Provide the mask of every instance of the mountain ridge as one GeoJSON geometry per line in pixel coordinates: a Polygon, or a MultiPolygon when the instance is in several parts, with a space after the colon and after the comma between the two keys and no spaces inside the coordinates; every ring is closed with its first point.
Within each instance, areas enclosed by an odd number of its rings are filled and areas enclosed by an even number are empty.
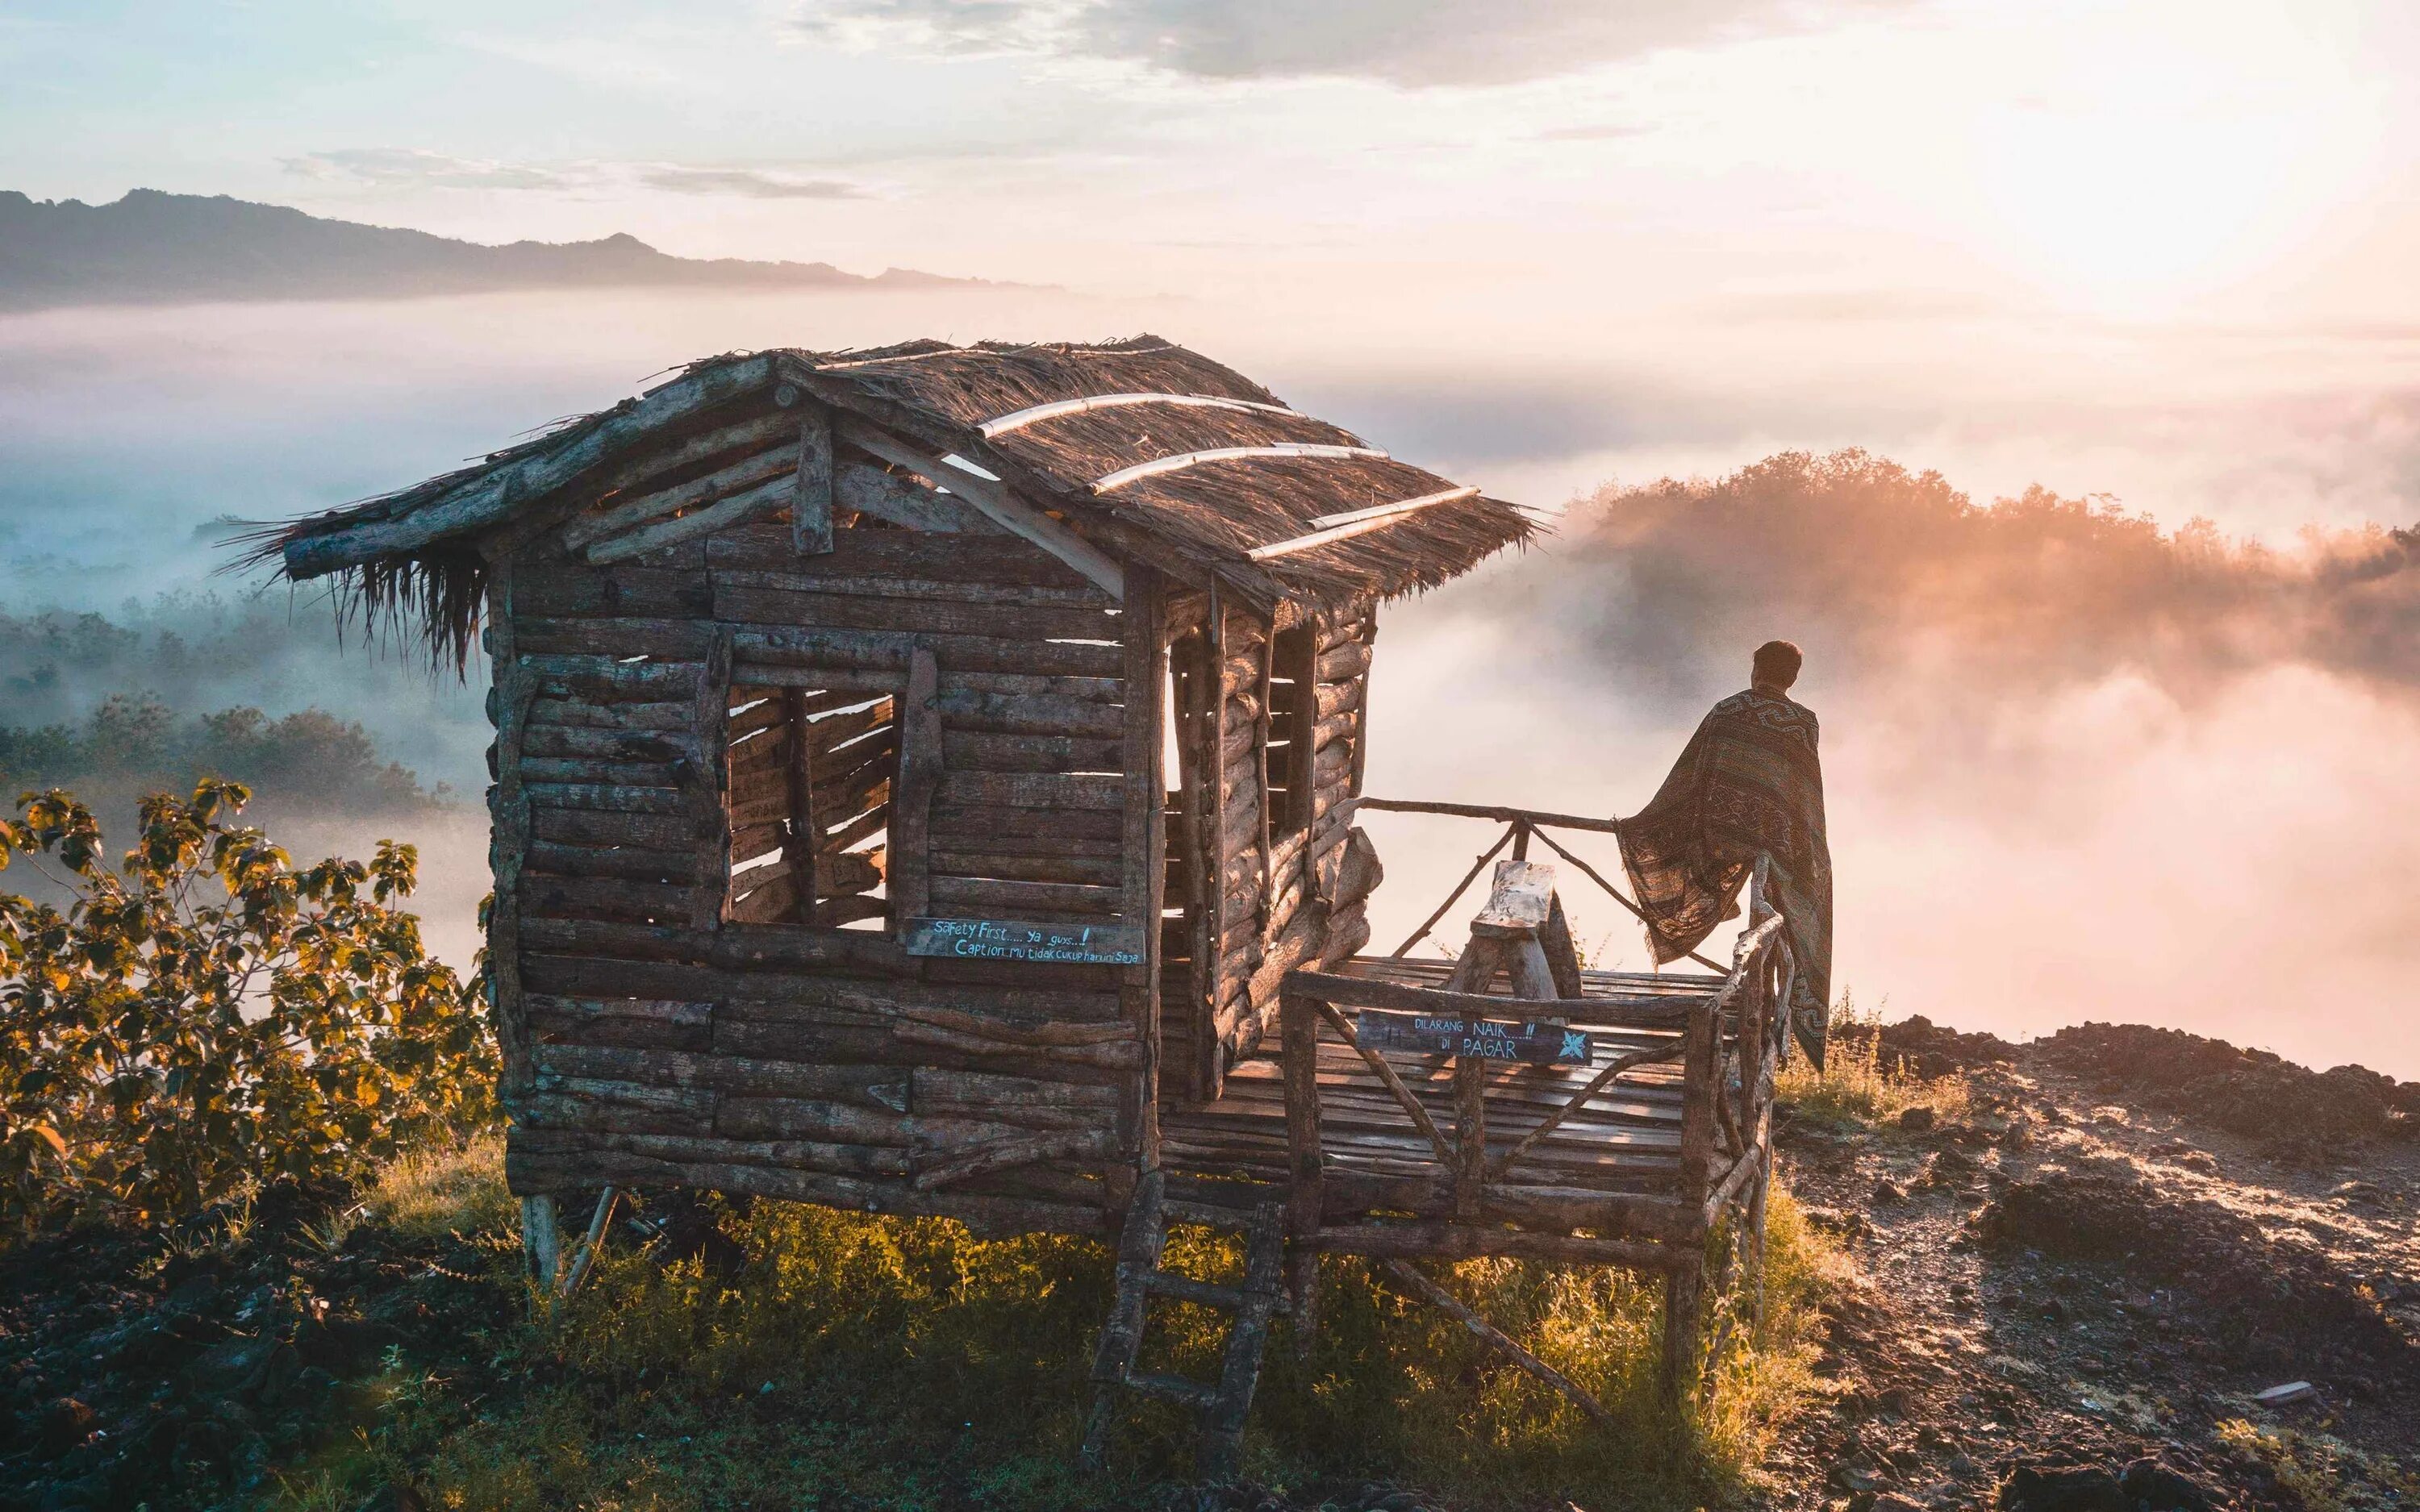
{"type": "Polygon", "coordinates": [[[93,305],[329,299],[402,299],[480,292],[621,287],[889,290],[903,288],[1005,288],[1018,285],[892,268],[872,276],[849,273],[829,263],[685,258],[665,254],[626,232],[586,241],[478,243],[421,231],[318,217],[287,206],[137,188],[107,205],[36,200],[18,191],[0,191],[0,311],[93,305]]]}

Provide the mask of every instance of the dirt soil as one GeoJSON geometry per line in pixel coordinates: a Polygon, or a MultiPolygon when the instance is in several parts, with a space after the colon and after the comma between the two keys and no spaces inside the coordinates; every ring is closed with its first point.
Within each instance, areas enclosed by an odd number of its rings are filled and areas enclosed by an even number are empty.
{"type": "Polygon", "coordinates": [[[2257,1052],[2144,1026],[2085,1025],[2023,1047],[1914,1020],[1884,1029],[1884,1051],[1931,1077],[1963,1072],[1972,1088],[1968,1113],[1954,1122],[1916,1112],[1905,1128],[1843,1127],[1796,1116],[1778,1134],[1787,1180],[1818,1222],[1840,1235],[1863,1274],[1836,1309],[1823,1366],[1830,1407],[1803,1420],[1768,1466],[1787,1487],[1771,1505],[1863,1512],[1993,1506],[2015,1512],[2220,1506],[2309,1509],[2420,1506],[2420,1091],[2353,1067],[2318,1073],[2257,1052]],[[2300,1382],[2300,1401],[2262,1403],[2259,1393],[2300,1382]]]}

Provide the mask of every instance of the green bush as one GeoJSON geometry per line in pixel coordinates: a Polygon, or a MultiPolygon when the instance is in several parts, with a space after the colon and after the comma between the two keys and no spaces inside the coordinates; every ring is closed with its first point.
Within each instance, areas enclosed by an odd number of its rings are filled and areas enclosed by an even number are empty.
{"type": "Polygon", "coordinates": [[[69,894],[65,908],[0,892],[0,1224],[18,1229],[86,1215],[149,1223],[183,1217],[266,1178],[345,1179],[434,1135],[458,1136],[494,1121],[495,1058],[475,988],[424,950],[416,918],[396,905],[415,886],[416,850],[383,841],[371,863],[330,858],[300,871],[260,830],[231,824],[251,795],[240,784],[206,779],[184,800],[159,794],[142,800],[139,841],[113,872],[93,813],[65,791],[25,795],[23,818],[0,824],[0,869],[18,857],[69,894]]]}

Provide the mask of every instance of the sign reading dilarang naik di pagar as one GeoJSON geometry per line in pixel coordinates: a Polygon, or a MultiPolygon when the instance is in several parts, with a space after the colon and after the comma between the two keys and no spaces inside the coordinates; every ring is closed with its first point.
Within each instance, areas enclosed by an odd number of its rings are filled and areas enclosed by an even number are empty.
{"type": "Polygon", "coordinates": [[[1003,920],[918,917],[908,920],[905,949],[912,956],[1052,964],[1134,965],[1143,962],[1143,940],[1140,929],[1133,926],[1053,924],[1003,920]]]}
{"type": "Polygon", "coordinates": [[[1357,1015],[1356,1036],[1364,1047],[1454,1057],[1480,1057],[1541,1065],[1588,1065],[1593,1057],[1593,1043],[1590,1034],[1550,1022],[1466,1021],[1460,1016],[1402,1013],[1364,1010],[1357,1015]]]}

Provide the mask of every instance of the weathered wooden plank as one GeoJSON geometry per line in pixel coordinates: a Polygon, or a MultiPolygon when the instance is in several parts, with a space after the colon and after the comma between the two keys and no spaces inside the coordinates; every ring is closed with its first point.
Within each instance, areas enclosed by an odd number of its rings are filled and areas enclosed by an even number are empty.
{"type": "Polygon", "coordinates": [[[641,787],[579,783],[527,783],[523,791],[534,808],[579,809],[639,814],[675,815],[688,813],[690,806],[679,789],[668,787],[641,787]]]}
{"type": "Polygon", "coordinates": [[[711,1132],[716,1093],[708,1089],[671,1088],[589,1077],[567,1077],[540,1071],[532,1092],[519,1100],[515,1120],[534,1130],[616,1130],[636,1133],[703,1134],[711,1132]]]}
{"type": "Polygon", "coordinates": [[[1117,605],[1096,588],[954,579],[929,579],[716,567],[710,580],[721,586],[775,591],[820,598],[829,596],[905,600],[917,604],[938,603],[1014,608],[1073,609],[1097,618],[1072,621],[1095,627],[1102,623],[1116,624],[1117,605]]]}
{"type": "Polygon", "coordinates": [[[704,1088],[737,1095],[842,1102],[886,1117],[896,1114],[896,1100],[904,1094],[903,1078],[895,1067],[819,1065],[714,1054],[615,1046],[552,1044],[536,1047],[533,1054],[540,1074],[609,1079],[651,1086],[704,1088]]]}
{"type": "MultiPolygon", "coordinates": [[[[1143,960],[1148,932],[1139,926],[1109,922],[1072,924],[969,918],[911,918],[902,923],[906,950],[911,956],[1023,964],[1133,965],[1143,960]]],[[[939,905],[947,905],[946,878],[932,878],[939,905]]]]}
{"type": "Polygon", "coordinates": [[[517,589],[517,604],[523,614],[558,618],[615,617],[669,620],[704,618],[711,613],[711,584],[706,571],[667,570],[622,564],[601,569],[571,562],[551,561],[534,565],[517,589]]]}
{"type": "Polygon", "coordinates": [[[903,671],[914,644],[924,644],[951,672],[994,672],[1093,678],[1114,676],[1123,660],[1116,646],[936,633],[913,634],[905,631],[805,627],[779,625],[735,625],[735,642],[741,659],[755,668],[799,666],[894,670],[903,671]]]}
{"type": "Polygon", "coordinates": [[[1015,915],[1073,915],[1112,918],[1120,913],[1122,903],[1118,887],[944,874],[937,869],[929,880],[932,907],[954,914],[992,911],[1015,915]]]}
{"type": "Polygon", "coordinates": [[[589,512],[572,517],[558,528],[556,537],[563,547],[575,551],[597,542],[623,535],[643,525],[680,510],[696,510],[798,471],[798,446],[792,441],[737,456],[708,472],[665,486],[645,491],[628,491],[609,499],[589,512]]]}
{"type": "Polygon", "coordinates": [[[706,1002],[636,997],[576,997],[531,992],[523,999],[531,1028],[538,1035],[584,1044],[702,1051],[711,1046],[711,1004],[706,1002]]]}
{"type": "Polygon", "coordinates": [[[537,918],[609,920],[686,922],[690,916],[696,889],[689,885],[652,883],[614,878],[581,878],[526,872],[521,880],[520,901],[523,919],[537,918]]]}
{"type": "Polygon", "coordinates": [[[673,661],[624,662],[605,656],[544,654],[520,656],[516,659],[523,673],[536,679],[541,698],[571,697],[605,701],[644,702],[685,699],[692,694],[705,671],[702,661],[673,661]]]}
{"type": "Polygon", "coordinates": [[[691,727],[691,708],[687,702],[594,702],[582,699],[540,696],[530,704],[528,719],[531,727],[551,726],[568,728],[683,733],[691,727]]]}
{"type": "Polygon", "coordinates": [[[525,758],[579,757],[613,761],[666,764],[689,758],[692,748],[690,742],[664,732],[541,725],[525,729],[522,748],[525,758]]]}
{"type": "Polygon", "coordinates": [[[1360,642],[1349,640],[1319,654],[1315,670],[1318,680],[1323,683],[1342,683],[1357,679],[1369,671],[1373,659],[1373,647],[1360,642]]]}
{"type": "Polygon", "coordinates": [[[935,704],[946,726],[958,732],[1121,739],[1126,718],[1123,705],[1076,699],[1055,694],[1025,694],[953,690],[945,687],[935,704]]]}
{"type": "Polygon", "coordinates": [[[844,515],[861,515],[912,531],[934,532],[966,532],[1001,541],[1015,539],[962,500],[927,488],[908,475],[890,473],[879,467],[854,460],[841,461],[835,486],[835,510],[844,515]]]}
{"type": "Polygon", "coordinates": [[[713,628],[703,616],[691,619],[599,616],[588,618],[524,617],[520,642],[524,654],[592,655],[616,658],[642,656],[672,661],[703,659],[711,642],[713,628]]]}
{"type": "Polygon", "coordinates": [[[1061,735],[1008,734],[953,730],[942,738],[943,765],[950,770],[1117,773],[1122,758],[1122,742],[1112,737],[1075,737],[1061,735]]]}
{"type": "Polygon", "coordinates": [[[838,531],[831,553],[800,559],[785,528],[759,521],[721,532],[707,543],[706,561],[712,568],[798,575],[1047,585],[1092,590],[1086,579],[1048,553],[1024,540],[1000,533],[949,534],[881,531],[838,531]]]}
{"type": "Polygon", "coordinates": [[[809,399],[798,406],[799,423],[797,467],[792,509],[793,548],[802,557],[827,553],[832,550],[836,458],[834,453],[830,409],[809,399]]]}
{"type": "Polygon", "coordinates": [[[891,853],[894,859],[888,892],[896,920],[925,913],[930,903],[932,812],[947,757],[938,702],[939,671],[934,654],[920,647],[911,654],[908,684],[900,701],[898,780],[894,789],[891,820],[891,853]]]}
{"type": "Polygon", "coordinates": [[[1127,779],[1111,775],[1076,774],[963,772],[944,770],[937,791],[939,802],[947,805],[989,806],[1043,810],[1113,811],[1122,807],[1127,779]]]}
{"type": "Polygon", "coordinates": [[[690,765],[684,757],[671,762],[629,762],[581,756],[523,756],[522,778],[530,783],[564,785],[597,785],[631,788],[675,788],[686,781],[690,765]]]}
{"type": "Polygon", "coordinates": [[[836,421],[835,436],[886,462],[908,469],[966,500],[1001,527],[1045,549],[1122,600],[1126,593],[1122,568],[1117,562],[1065,525],[1017,498],[998,481],[982,478],[935,458],[879,427],[847,415],[836,421]]]}
{"type": "Polygon", "coordinates": [[[677,378],[609,416],[566,441],[473,475],[428,502],[405,514],[293,542],[284,551],[288,573],[299,579],[316,577],[375,556],[408,552],[457,533],[493,525],[527,501],[567,484],[661,428],[768,385],[775,359],[768,352],[704,368],[677,378]]]}
{"type": "Polygon", "coordinates": [[[940,672],[940,691],[951,694],[971,693],[1056,696],[1094,703],[1117,704],[1123,701],[1123,680],[1116,677],[1047,676],[1007,672],[975,672],[944,666],[940,672]]]}
{"type": "Polygon", "coordinates": [[[639,882],[694,883],[694,854],[689,850],[656,850],[613,846],[582,846],[534,840],[525,849],[525,870],[568,877],[617,878],[639,882]]]}
{"type": "Polygon", "coordinates": [[[644,526],[595,542],[586,548],[585,556],[590,563],[603,564],[649,555],[684,543],[696,543],[715,532],[744,519],[768,515],[788,503],[796,487],[794,472],[785,473],[724,498],[687,515],[644,526]]]}
{"type": "Polygon", "coordinates": [[[1109,850],[1109,855],[1033,855],[997,850],[934,849],[931,854],[932,872],[965,878],[998,878],[1010,881],[1076,883],[1109,887],[1116,887],[1123,877],[1123,864],[1112,842],[1097,842],[1109,850]]]}
{"type": "Polygon", "coordinates": [[[945,801],[935,808],[932,825],[935,846],[968,849],[1004,840],[1049,837],[1086,841],[1109,841],[1124,850],[1117,814],[1109,810],[1032,809],[984,803],[965,804],[945,801]]]}
{"type": "Polygon", "coordinates": [[[603,810],[537,808],[531,812],[531,834],[537,840],[584,846],[631,847],[643,850],[673,851],[692,846],[695,840],[692,825],[685,818],[603,810]]]}
{"type": "Polygon", "coordinates": [[[1120,633],[1120,618],[1094,609],[965,602],[943,599],[813,593],[752,586],[718,573],[714,585],[715,616],[731,623],[917,633],[928,632],[1016,640],[1069,639],[1113,642],[1120,633]]]}

